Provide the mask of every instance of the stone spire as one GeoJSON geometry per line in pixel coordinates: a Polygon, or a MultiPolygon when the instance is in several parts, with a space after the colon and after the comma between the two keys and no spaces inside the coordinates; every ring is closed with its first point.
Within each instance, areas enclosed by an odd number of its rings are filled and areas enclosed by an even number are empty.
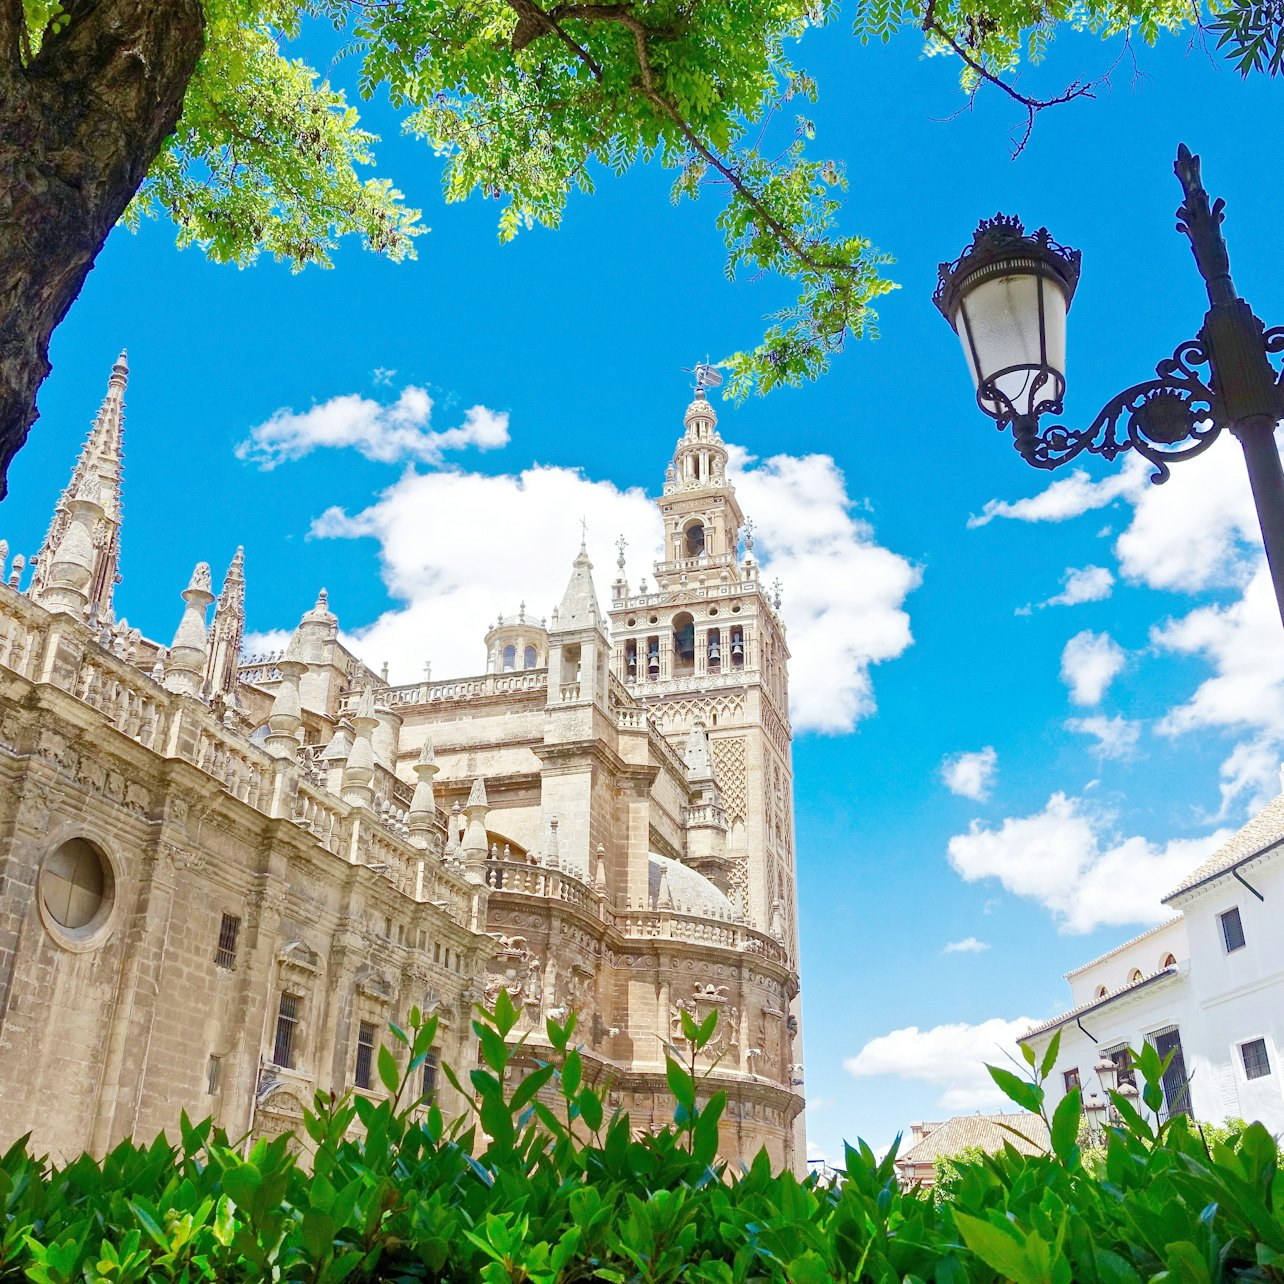
{"type": "Polygon", "coordinates": [[[591,574],[593,566],[587,554],[586,547],[583,541],[573,564],[572,573],[554,618],[554,631],[564,632],[600,627],[601,616],[591,574]]]}
{"type": "Polygon", "coordinates": [[[59,539],[47,557],[46,580],[37,600],[50,610],[61,611],[83,618],[89,608],[91,587],[96,557],[95,538],[104,511],[100,501],[100,483],[94,471],[86,471],[80,476],[70,497],[64,500],[66,520],[59,539]]]}
{"type": "Polygon", "coordinates": [[[244,596],[245,588],[243,547],[238,547],[227,571],[215,611],[209,639],[210,645],[206,678],[209,694],[230,697],[234,703],[237,684],[237,670],[245,622],[244,596]]]}
{"type": "Polygon", "coordinates": [[[698,718],[694,723],[688,735],[684,757],[688,773],[688,780],[694,786],[710,786],[716,790],[716,783],[708,738],[704,722],[698,718]]]}
{"type": "Polygon", "coordinates": [[[68,484],[56,506],[48,531],[38,553],[29,593],[36,600],[44,603],[59,545],[73,519],[72,502],[91,478],[97,483],[96,501],[102,510],[91,533],[92,562],[85,592],[90,616],[105,623],[112,619],[112,597],[119,575],[124,399],[129,374],[124,350],[113,366],[105,397],[77,459],[68,484]]]}
{"type": "Polygon", "coordinates": [[[293,759],[297,754],[301,743],[302,717],[300,694],[300,679],[308,667],[302,660],[301,642],[297,630],[292,636],[284,654],[277,665],[280,677],[268,719],[269,733],[264,742],[265,749],[274,756],[293,759]]]}
{"type": "Polygon", "coordinates": [[[211,585],[210,567],[202,561],[196,565],[189,585],[182,595],[185,602],[185,610],[170,650],[164,680],[167,689],[199,698],[203,690],[208,659],[206,620],[209,605],[214,601],[211,585]]]}
{"type": "Polygon", "coordinates": [[[463,810],[466,818],[466,825],[461,844],[461,855],[465,868],[465,875],[471,882],[482,883],[485,877],[485,865],[488,855],[488,841],[486,827],[489,808],[484,779],[479,777],[474,782],[463,810]]]}
{"type": "Polygon", "coordinates": [[[371,687],[367,686],[359,698],[353,720],[354,732],[353,741],[343,773],[341,796],[344,802],[354,805],[372,806],[374,797],[373,785],[375,760],[371,736],[378,723],[375,713],[374,695],[371,687]]]}
{"type": "Polygon", "coordinates": [[[433,781],[440,769],[437,763],[432,739],[428,737],[413,768],[417,777],[408,818],[411,842],[418,847],[425,848],[429,846],[436,815],[436,808],[433,781]]]}

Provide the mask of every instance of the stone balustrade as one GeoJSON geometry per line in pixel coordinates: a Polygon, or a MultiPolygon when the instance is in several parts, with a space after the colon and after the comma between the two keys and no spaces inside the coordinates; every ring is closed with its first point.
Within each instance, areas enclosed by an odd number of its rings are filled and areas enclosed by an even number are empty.
{"type": "MultiPolygon", "coordinates": [[[[200,701],[167,690],[146,673],[99,645],[95,632],[77,620],[48,612],[5,584],[0,586],[0,664],[30,681],[59,688],[96,712],[118,732],[162,757],[185,760],[219,783],[234,798],[265,815],[286,818],[310,834],[321,847],[340,858],[384,869],[390,879],[407,897],[438,903],[457,923],[469,920],[474,889],[458,871],[447,869],[436,855],[411,843],[406,835],[412,789],[388,771],[377,771],[375,808],[353,808],[305,777],[299,764],[276,758],[224,724],[200,701]]],[[[432,830],[440,838],[445,829],[445,816],[438,810],[432,830]]]]}
{"type": "Polygon", "coordinates": [[[481,698],[518,693],[539,691],[546,688],[548,680],[547,670],[539,669],[508,673],[491,674],[445,681],[417,683],[389,688],[379,693],[393,705],[415,705],[457,700],[481,698]]]}

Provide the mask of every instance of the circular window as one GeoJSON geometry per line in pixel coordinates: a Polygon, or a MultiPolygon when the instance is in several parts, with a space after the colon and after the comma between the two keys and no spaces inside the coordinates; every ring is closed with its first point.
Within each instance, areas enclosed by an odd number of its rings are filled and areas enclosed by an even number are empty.
{"type": "Polygon", "coordinates": [[[717,606],[709,607],[708,614],[711,618],[717,616],[719,612],[717,606]]]}
{"type": "Polygon", "coordinates": [[[64,843],[46,861],[39,878],[39,904],[46,922],[57,934],[73,942],[85,942],[96,933],[110,912],[114,880],[107,862],[95,848],[85,840],[77,838],[64,843]]]}
{"type": "Polygon", "coordinates": [[[658,615],[651,615],[649,618],[649,623],[654,624],[658,623],[658,615]]]}
{"type": "Polygon", "coordinates": [[[731,609],[732,613],[739,613],[741,610],[741,605],[739,603],[732,605],[731,609]]]}
{"type": "Polygon", "coordinates": [[[629,617],[626,622],[627,627],[631,628],[636,626],[636,617],[629,617]]]}

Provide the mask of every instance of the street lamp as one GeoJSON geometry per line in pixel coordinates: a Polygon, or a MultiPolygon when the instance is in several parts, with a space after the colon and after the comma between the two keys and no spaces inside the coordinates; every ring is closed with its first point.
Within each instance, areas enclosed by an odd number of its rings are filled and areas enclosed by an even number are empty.
{"type": "Polygon", "coordinates": [[[1167,481],[1171,464],[1202,453],[1226,427],[1241,441],[1281,617],[1284,622],[1284,473],[1274,441],[1275,425],[1284,415],[1284,376],[1277,376],[1269,358],[1284,351],[1284,325],[1267,330],[1232,284],[1223,232],[1224,200],[1211,202],[1201,183],[1199,159],[1182,143],[1174,168],[1184,193],[1176,227],[1188,237],[1211,304],[1198,333],[1156,366],[1155,377],[1130,387],[1110,400],[1086,430],[1040,424],[1043,415],[1061,415],[1065,388],[1066,317],[1080,274],[1080,252],[1055,243],[1045,228],[1028,235],[1019,219],[1001,214],[981,222],[968,246],[954,263],[941,264],[934,301],[960,338],[981,409],[1003,430],[1011,425],[1016,449],[1032,466],[1053,470],[1086,450],[1110,460],[1133,448],[1153,465],[1152,483],[1167,481]]]}

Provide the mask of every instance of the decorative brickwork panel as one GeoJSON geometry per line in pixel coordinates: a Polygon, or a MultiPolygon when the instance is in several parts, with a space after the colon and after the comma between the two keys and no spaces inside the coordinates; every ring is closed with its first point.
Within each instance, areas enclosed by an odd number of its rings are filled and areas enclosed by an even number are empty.
{"type": "Polygon", "coordinates": [[[745,762],[746,758],[746,739],[742,736],[711,739],[710,745],[716,779],[722,794],[725,808],[729,816],[743,818],[747,815],[745,762]]]}

